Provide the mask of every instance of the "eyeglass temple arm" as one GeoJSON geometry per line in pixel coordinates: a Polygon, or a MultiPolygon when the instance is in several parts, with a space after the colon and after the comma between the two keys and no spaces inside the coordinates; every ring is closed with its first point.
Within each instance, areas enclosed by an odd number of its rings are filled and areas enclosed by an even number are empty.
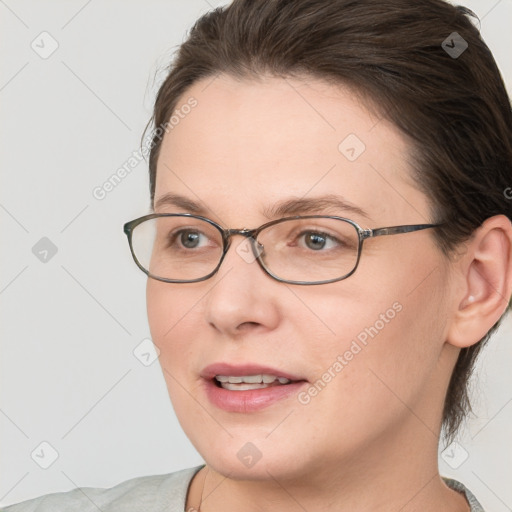
{"type": "Polygon", "coordinates": [[[434,227],[440,226],[442,224],[420,224],[418,225],[406,225],[386,227],[372,229],[368,229],[362,230],[361,235],[362,240],[369,238],[378,236],[405,233],[412,232],[434,227]]]}

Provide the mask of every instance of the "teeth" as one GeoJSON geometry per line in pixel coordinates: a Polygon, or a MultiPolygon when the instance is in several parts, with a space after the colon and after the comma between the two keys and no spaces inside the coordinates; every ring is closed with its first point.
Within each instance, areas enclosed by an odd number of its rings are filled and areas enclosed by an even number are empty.
{"type": "Polygon", "coordinates": [[[258,374],[260,375],[240,376],[227,376],[219,375],[215,377],[218,382],[225,383],[248,383],[253,384],[264,383],[266,384],[274,382],[277,378],[281,384],[285,384],[291,381],[283,377],[277,377],[273,375],[265,374],[258,374]]]}
{"type": "MultiPolygon", "coordinates": [[[[215,376],[215,379],[222,384],[249,384],[254,385],[249,388],[243,388],[246,389],[256,389],[260,387],[266,387],[264,384],[270,384],[277,380],[281,384],[286,384],[290,382],[289,379],[268,374],[258,374],[260,375],[238,376],[227,376],[219,375],[215,376]],[[262,386],[257,387],[253,386],[258,384],[263,384],[262,386]]],[[[236,386],[235,389],[242,389],[242,386],[236,386]]],[[[227,389],[231,389],[231,387],[222,386],[227,389]]]]}
{"type": "Polygon", "coordinates": [[[221,383],[221,387],[228,390],[235,391],[251,390],[256,389],[260,389],[269,387],[269,385],[260,383],[261,384],[256,384],[242,383],[238,384],[226,383],[221,383]]]}
{"type": "Polygon", "coordinates": [[[235,378],[231,377],[229,377],[229,381],[230,383],[235,382],[241,382],[253,384],[258,384],[262,382],[261,375],[252,375],[254,376],[235,377],[235,378]],[[232,380],[236,379],[236,381],[232,380]]]}

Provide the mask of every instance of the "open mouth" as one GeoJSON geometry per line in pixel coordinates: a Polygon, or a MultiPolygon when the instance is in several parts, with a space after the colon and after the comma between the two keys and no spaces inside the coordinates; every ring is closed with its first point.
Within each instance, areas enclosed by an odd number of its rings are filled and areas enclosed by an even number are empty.
{"type": "MultiPolygon", "coordinates": [[[[292,374],[278,375],[267,373],[256,373],[254,368],[244,368],[243,375],[241,369],[227,365],[219,365],[216,369],[208,369],[203,372],[203,379],[206,384],[205,391],[208,400],[215,406],[225,411],[235,413],[251,413],[259,411],[276,403],[288,399],[292,399],[308,381],[292,374]],[[239,375],[224,375],[230,371],[239,375]]],[[[260,367],[256,371],[264,369],[260,367]]],[[[265,368],[268,372],[272,370],[265,368]]]]}
{"type": "Polygon", "coordinates": [[[232,391],[241,391],[261,389],[278,386],[283,386],[299,381],[293,381],[286,378],[267,374],[257,374],[259,375],[237,376],[231,376],[217,375],[212,379],[215,385],[220,388],[232,391]]]}

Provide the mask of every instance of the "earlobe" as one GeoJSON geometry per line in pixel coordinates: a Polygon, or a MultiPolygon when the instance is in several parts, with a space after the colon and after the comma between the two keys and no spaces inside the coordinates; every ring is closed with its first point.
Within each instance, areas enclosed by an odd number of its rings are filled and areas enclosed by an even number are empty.
{"type": "Polygon", "coordinates": [[[453,314],[447,337],[447,342],[459,348],[469,347],[482,339],[503,314],[508,306],[512,290],[512,226],[510,221],[504,214],[488,218],[476,231],[474,237],[468,242],[467,251],[464,257],[459,261],[462,281],[460,294],[454,297],[455,310],[453,314]]]}

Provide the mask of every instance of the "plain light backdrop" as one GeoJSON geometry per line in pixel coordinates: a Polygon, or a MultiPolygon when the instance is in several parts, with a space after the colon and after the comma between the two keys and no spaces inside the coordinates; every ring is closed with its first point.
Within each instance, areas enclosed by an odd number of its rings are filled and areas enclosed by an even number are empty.
{"type": "MultiPolygon", "coordinates": [[[[101,200],[92,194],[138,150],[142,133],[151,113],[153,98],[172,55],[197,17],[219,4],[211,0],[89,1],[0,0],[0,99],[2,122],[0,217],[2,227],[0,297],[2,335],[0,427],[0,506],[45,494],[85,486],[110,487],[131,477],[170,472],[204,462],[182,431],[172,409],[158,360],[148,365],[147,346],[150,337],[145,308],[145,276],[134,266],[122,228],[123,223],[149,212],[149,190],[146,161],[141,162],[101,200]]],[[[489,511],[498,512],[512,510],[512,371],[512,322],[509,317],[480,358],[474,389],[477,417],[472,419],[456,444],[440,454],[441,474],[463,480],[489,511]]],[[[481,17],[481,33],[495,55],[510,92],[512,88],[512,0],[475,0],[464,2],[481,17]]]]}

